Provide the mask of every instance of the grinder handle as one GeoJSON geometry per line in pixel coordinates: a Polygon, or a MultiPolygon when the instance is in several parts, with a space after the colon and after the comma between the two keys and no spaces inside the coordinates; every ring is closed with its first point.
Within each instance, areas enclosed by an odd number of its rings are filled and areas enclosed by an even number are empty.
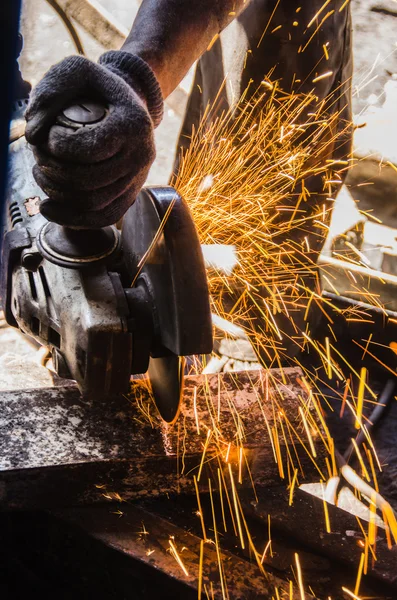
{"type": "Polygon", "coordinates": [[[107,107],[100,103],[87,100],[82,100],[74,103],[63,110],[56,120],[56,124],[74,130],[84,127],[94,127],[103,121],[107,117],[109,110],[107,107]]]}

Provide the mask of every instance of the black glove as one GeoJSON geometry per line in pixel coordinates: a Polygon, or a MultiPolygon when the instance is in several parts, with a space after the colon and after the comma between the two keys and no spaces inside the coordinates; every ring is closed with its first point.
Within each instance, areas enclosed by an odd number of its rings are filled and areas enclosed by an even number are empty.
{"type": "Polygon", "coordinates": [[[75,227],[94,228],[102,227],[117,222],[134,201],[144,182],[155,156],[153,129],[161,121],[163,105],[160,87],[150,67],[139,57],[123,52],[112,51],[102,55],[99,65],[79,56],[69,57],[51,68],[32,92],[26,115],[26,139],[32,145],[36,161],[33,174],[37,183],[49,197],[41,203],[40,210],[45,217],[61,224],[75,227]],[[55,123],[58,115],[68,106],[81,99],[102,102],[109,107],[109,116],[93,128],[85,127],[73,131],[55,123]]]}

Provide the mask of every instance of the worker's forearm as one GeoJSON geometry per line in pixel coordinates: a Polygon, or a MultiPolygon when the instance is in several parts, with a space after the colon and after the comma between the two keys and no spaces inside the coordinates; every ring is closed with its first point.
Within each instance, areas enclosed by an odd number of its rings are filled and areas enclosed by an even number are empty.
{"type": "Polygon", "coordinates": [[[138,55],[150,65],[157,77],[161,87],[164,98],[172,92],[185,75],[195,60],[201,56],[213,39],[251,0],[143,0],[130,33],[123,47],[124,51],[130,52],[138,55]]]}

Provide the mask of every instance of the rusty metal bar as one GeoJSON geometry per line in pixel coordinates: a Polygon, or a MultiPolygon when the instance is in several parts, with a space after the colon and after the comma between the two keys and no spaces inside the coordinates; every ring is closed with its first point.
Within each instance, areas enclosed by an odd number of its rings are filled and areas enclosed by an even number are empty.
{"type": "MultiPolygon", "coordinates": [[[[0,441],[0,509],[38,508],[96,502],[111,497],[129,499],[175,492],[193,492],[193,474],[202,474],[202,490],[206,489],[208,474],[220,464],[228,471],[225,455],[242,487],[251,485],[251,476],[258,486],[280,485],[280,467],[274,459],[274,442],[268,433],[280,427],[279,418],[288,418],[293,428],[301,433],[304,429],[298,409],[305,390],[298,384],[300,369],[284,369],[285,384],[279,370],[229,373],[187,378],[181,414],[176,424],[169,426],[158,420],[145,383],[137,381],[133,384],[128,398],[122,397],[89,403],[83,402],[77,389],[70,387],[0,393],[0,417],[2,433],[0,441]],[[207,450],[203,459],[203,449],[206,445],[207,450]],[[252,472],[249,478],[247,464],[252,472]]],[[[297,451],[307,481],[318,481],[319,475],[308,452],[298,444],[288,449],[280,435],[278,452],[283,459],[297,451]]],[[[321,446],[317,452],[317,462],[321,465],[321,446]]]]}

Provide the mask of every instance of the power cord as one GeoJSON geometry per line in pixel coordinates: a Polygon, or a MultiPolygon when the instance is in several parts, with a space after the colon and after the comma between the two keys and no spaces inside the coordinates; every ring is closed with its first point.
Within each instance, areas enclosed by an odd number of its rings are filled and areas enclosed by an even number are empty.
{"type": "Polygon", "coordinates": [[[76,48],[77,52],[81,55],[86,56],[82,43],[76,29],[68,16],[62,7],[58,4],[57,0],[46,0],[49,5],[53,8],[62,20],[70,35],[76,48]]]}

